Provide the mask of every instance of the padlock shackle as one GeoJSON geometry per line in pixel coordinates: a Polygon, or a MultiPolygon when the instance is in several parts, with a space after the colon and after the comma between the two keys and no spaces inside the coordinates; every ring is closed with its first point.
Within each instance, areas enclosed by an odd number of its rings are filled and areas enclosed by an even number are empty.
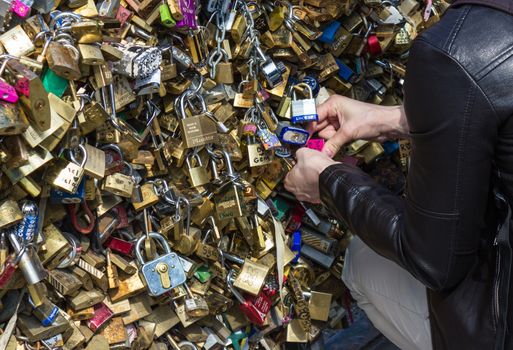
{"type": "Polygon", "coordinates": [[[197,152],[197,147],[189,152],[185,160],[187,165],[188,169],[192,169],[191,161],[194,157],[195,158],[197,162],[196,167],[202,167],[203,165],[201,158],[197,152]]]}
{"type": "Polygon", "coordinates": [[[234,177],[236,174],[234,170],[230,155],[227,150],[223,149],[222,152],[225,164],[226,169],[225,170],[227,175],[231,177],[234,177]]]}
{"type": "Polygon", "coordinates": [[[296,90],[299,90],[299,88],[304,88],[308,90],[309,94],[309,99],[313,99],[314,98],[312,88],[306,83],[300,83],[293,86],[293,100],[297,100],[296,90]]]}
{"type": "MultiPolygon", "coordinates": [[[[55,27],[58,23],[58,22],[61,18],[65,18],[69,20],[71,24],[74,21],[79,22],[82,20],[82,16],[73,12],[69,12],[65,11],[62,12],[58,11],[61,12],[54,17],[53,17],[49,25],[49,28],[54,31],[62,28],[60,26],[56,28],[55,27]]],[[[57,11],[53,11],[49,14],[51,15],[57,11]]]]}
{"type": "Polygon", "coordinates": [[[221,250],[222,256],[228,260],[234,263],[242,266],[243,265],[245,261],[241,258],[235,255],[225,252],[221,250]]]}
{"type": "Polygon", "coordinates": [[[67,204],[67,208],[71,223],[74,229],[78,232],[86,235],[90,234],[93,230],[96,224],[96,217],[90,209],[86,201],[81,202],[83,203],[77,204],[67,204]],[[86,227],[81,226],[78,220],[77,211],[77,206],[80,206],[84,213],[89,219],[89,223],[86,227]]]}
{"type": "Polygon", "coordinates": [[[140,265],[144,265],[146,263],[142,255],[141,250],[143,242],[147,239],[155,239],[160,242],[161,246],[165,250],[165,254],[171,254],[172,252],[170,247],[164,236],[156,232],[150,232],[146,235],[143,234],[136,242],[135,249],[136,257],[140,265]]]}
{"type": "Polygon", "coordinates": [[[70,160],[74,163],[78,165],[82,168],[84,168],[87,162],[88,158],[88,154],[86,149],[84,145],[83,144],[79,144],[75,149],[71,149],[69,150],[69,154],[70,160]],[[82,151],[82,160],[79,162],[74,153],[78,150],[82,151]]]}
{"type": "Polygon", "coordinates": [[[185,222],[186,228],[186,235],[189,236],[190,232],[191,209],[191,205],[188,199],[182,196],[179,196],[176,201],[175,204],[175,217],[177,221],[180,220],[181,216],[180,214],[181,208],[181,202],[184,202],[187,209],[186,216],[186,224],[185,222]]]}
{"type": "Polygon", "coordinates": [[[67,232],[62,231],[62,234],[70,244],[72,248],[70,252],[61,262],[57,267],[58,268],[66,268],[72,266],[78,254],[78,249],[80,245],[80,243],[77,238],[73,235],[67,232]]]}
{"type": "Polygon", "coordinates": [[[228,287],[228,288],[239,302],[242,304],[243,304],[246,302],[242,295],[239,292],[233,285],[232,279],[233,280],[234,271],[232,268],[227,275],[226,279],[226,283],[228,287]]]}
{"type": "Polygon", "coordinates": [[[100,147],[101,150],[111,150],[115,151],[123,160],[123,154],[121,148],[116,144],[107,144],[100,147]]]}
{"type": "Polygon", "coordinates": [[[186,106],[185,104],[194,98],[197,98],[200,103],[201,108],[203,113],[208,110],[205,101],[201,95],[201,94],[197,93],[193,90],[185,90],[175,101],[175,108],[177,116],[181,119],[186,119],[186,106]]]}

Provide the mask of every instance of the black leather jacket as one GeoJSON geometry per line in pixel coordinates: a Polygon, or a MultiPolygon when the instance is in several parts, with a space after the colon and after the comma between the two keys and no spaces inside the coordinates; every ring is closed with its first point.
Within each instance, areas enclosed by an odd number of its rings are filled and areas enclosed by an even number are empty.
{"type": "MultiPolygon", "coordinates": [[[[449,9],[440,22],[419,36],[411,48],[405,85],[405,109],[410,130],[412,153],[405,199],[379,186],[367,175],[358,169],[345,164],[331,165],[320,175],[321,200],[373,250],[403,267],[427,287],[434,349],[513,349],[512,332],[506,334],[505,344],[496,345],[500,318],[505,317],[513,325],[512,310],[498,300],[499,291],[509,291],[512,287],[497,280],[502,261],[497,260],[494,241],[501,216],[493,202],[492,187],[499,172],[504,196],[513,204],[513,16],[504,11],[477,5],[462,5],[449,9]]],[[[492,0],[511,8],[513,1],[492,0]]]]}

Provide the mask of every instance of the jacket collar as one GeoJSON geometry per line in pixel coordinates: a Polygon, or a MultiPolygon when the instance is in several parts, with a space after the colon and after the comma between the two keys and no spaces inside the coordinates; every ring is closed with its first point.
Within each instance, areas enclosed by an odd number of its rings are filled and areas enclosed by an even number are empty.
{"type": "Polygon", "coordinates": [[[456,6],[466,4],[474,4],[487,6],[501,10],[513,15],[513,1],[509,0],[455,0],[452,5],[452,6],[456,6]]]}

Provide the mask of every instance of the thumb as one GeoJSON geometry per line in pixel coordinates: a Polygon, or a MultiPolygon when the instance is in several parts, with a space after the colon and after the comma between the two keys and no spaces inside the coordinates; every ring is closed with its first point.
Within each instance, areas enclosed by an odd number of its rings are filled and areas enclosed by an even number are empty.
{"type": "Polygon", "coordinates": [[[345,134],[342,128],[341,128],[326,142],[321,152],[327,155],[332,159],[335,155],[341,148],[349,139],[345,134]]]}

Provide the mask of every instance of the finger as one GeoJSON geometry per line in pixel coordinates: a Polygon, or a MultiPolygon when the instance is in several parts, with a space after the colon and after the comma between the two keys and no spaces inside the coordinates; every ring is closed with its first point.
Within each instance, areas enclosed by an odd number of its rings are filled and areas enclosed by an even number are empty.
{"type": "Polygon", "coordinates": [[[325,120],[329,117],[332,112],[333,108],[332,103],[332,98],[330,98],[321,104],[317,107],[318,121],[319,123],[325,120]]]}
{"type": "Polygon", "coordinates": [[[307,124],[306,129],[308,132],[310,136],[311,137],[316,131],[318,122],[311,122],[307,124]]]}
{"type": "Polygon", "coordinates": [[[321,122],[317,122],[316,125],[315,131],[319,132],[325,128],[330,125],[330,122],[326,119],[321,122]]]}
{"type": "Polygon", "coordinates": [[[325,144],[322,150],[322,152],[332,158],[349,139],[346,134],[345,135],[344,129],[339,129],[325,144]]]}
{"type": "Polygon", "coordinates": [[[333,137],[336,133],[337,131],[332,128],[326,128],[318,133],[318,136],[323,139],[328,140],[333,137]]]}
{"type": "Polygon", "coordinates": [[[284,186],[286,190],[292,193],[293,193],[294,189],[293,180],[293,176],[295,176],[291,173],[294,171],[294,167],[286,176],[284,182],[284,186]]]}
{"type": "MultiPolygon", "coordinates": [[[[306,147],[302,147],[298,149],[295,154],[297,162],[298,165],[305,160],[306,160],[307,154],[312,151],[312,150],[306,147]]],[[[293,168],[292,170],[294,170],[293,168]]]]}

